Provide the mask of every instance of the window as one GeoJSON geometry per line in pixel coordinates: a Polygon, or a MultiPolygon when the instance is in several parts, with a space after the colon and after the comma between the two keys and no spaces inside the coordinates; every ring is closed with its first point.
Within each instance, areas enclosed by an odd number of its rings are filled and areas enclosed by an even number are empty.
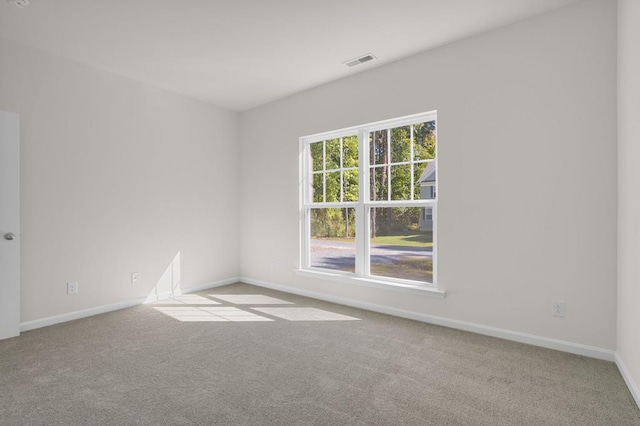
{"type": "Polygon", "coordinates": [[[395,283],[435,286],[435,245],[437,197],[436,136],[436,112],[422,114],[301,138],[302,177],[301,204],[301,270],[326,271],[346,276],[395,283]]]}

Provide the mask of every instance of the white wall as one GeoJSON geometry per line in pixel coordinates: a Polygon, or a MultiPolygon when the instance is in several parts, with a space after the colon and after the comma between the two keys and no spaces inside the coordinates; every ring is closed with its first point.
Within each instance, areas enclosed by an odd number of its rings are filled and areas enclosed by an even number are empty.
{"type": "Polygon", "coordinates": [[[238,230],[237,168],[238,160],[238,114],[128,80],[5,40],[0,41],[0,108],[21,114],[22,322],[146,296],[160,280],[161,290],[168,290],[172,278],[163,274],[179,251],[181,262],[174,262],[174,277],[179,265],[183,288],[237,276],[239,271],[237,234],[238,230]],[[79,294],[66,296],[66,281],[79,281],[79,294]],[[135,286],[129,282],[132,271],[141,272],[142,284],[135,286]]]}
{"type": "Polygon", "coordinates": [[[640,38],[640,29],[638,25],[640,18],[640,2],[636,0],[619,0],[618,21],[618,199],[618,309],[617,323],[618,354],[628,372],[627,380],[631,379],[630,388],[634,389],[636,400],[640,405],[640,271],[638,260],[640,256],[640,191],[640,169],[639,165],[640,153],[640,122],[638,118],[640,111],[640,58],[638,54],[638,42],[640,38]]]}
{"type": "Polygon", "coordinates": [[[616,2],[585,1],[551,13],[340,80],[241,114],[242,171],[241,272],[244,277],[345,298],[614,350],[616,343],[616,2]],[[445,300],[335,283],[293,274],[298,264],[298,137],[305,135],[434,109],[438,109],[439,161],[439,286],[448,292],[445,300]],[[550,315],[552,298],[567,301],[567,317],[561,320],[550,315]],[[271,272],[269,262],[276,261],[276,270],[271,272]]]}

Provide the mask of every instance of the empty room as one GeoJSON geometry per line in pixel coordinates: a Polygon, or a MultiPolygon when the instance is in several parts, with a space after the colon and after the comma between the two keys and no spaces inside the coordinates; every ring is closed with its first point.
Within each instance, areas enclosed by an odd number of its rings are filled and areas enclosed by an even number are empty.
{"type": "Polygon", "coordinates": [[[640,425],[640,186],[640,55],[640,0],[361,0],[185,1],[0,0],[0,425],[640,425]]]}

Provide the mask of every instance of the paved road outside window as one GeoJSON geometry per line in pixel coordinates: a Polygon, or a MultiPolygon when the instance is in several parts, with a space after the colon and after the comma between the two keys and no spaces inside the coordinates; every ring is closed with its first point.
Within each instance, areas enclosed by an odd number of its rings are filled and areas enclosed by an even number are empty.
{"type": "MultiPolygon", "coordinates": [[[[311,265],[315,267],[343,270],[353,270],[355,266],[355,243],[351,242],[346,242],[326,240],[311,240],[311,265]]],[[[382,264],[390,264],[402,258],[410,258],[423,257],[430,260],[433,256],[432,247],[414,247],[391,245],[372,245],[370,250],[371,258],[371,263],[382,264]]]]}

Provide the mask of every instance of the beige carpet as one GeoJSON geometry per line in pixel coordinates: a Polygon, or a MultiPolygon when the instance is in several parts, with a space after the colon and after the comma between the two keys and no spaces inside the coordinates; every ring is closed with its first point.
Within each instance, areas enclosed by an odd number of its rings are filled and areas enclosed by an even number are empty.
{"type": "Polygon", "coordinates": [[[137,307],[27,332],[20,337],[0,342],[0,424],[8,425],[353,425],[640,425],[640,413],[614,364],[582,357],[331,304],[242,284],[234,284],[167,302],[137,307]]]}

